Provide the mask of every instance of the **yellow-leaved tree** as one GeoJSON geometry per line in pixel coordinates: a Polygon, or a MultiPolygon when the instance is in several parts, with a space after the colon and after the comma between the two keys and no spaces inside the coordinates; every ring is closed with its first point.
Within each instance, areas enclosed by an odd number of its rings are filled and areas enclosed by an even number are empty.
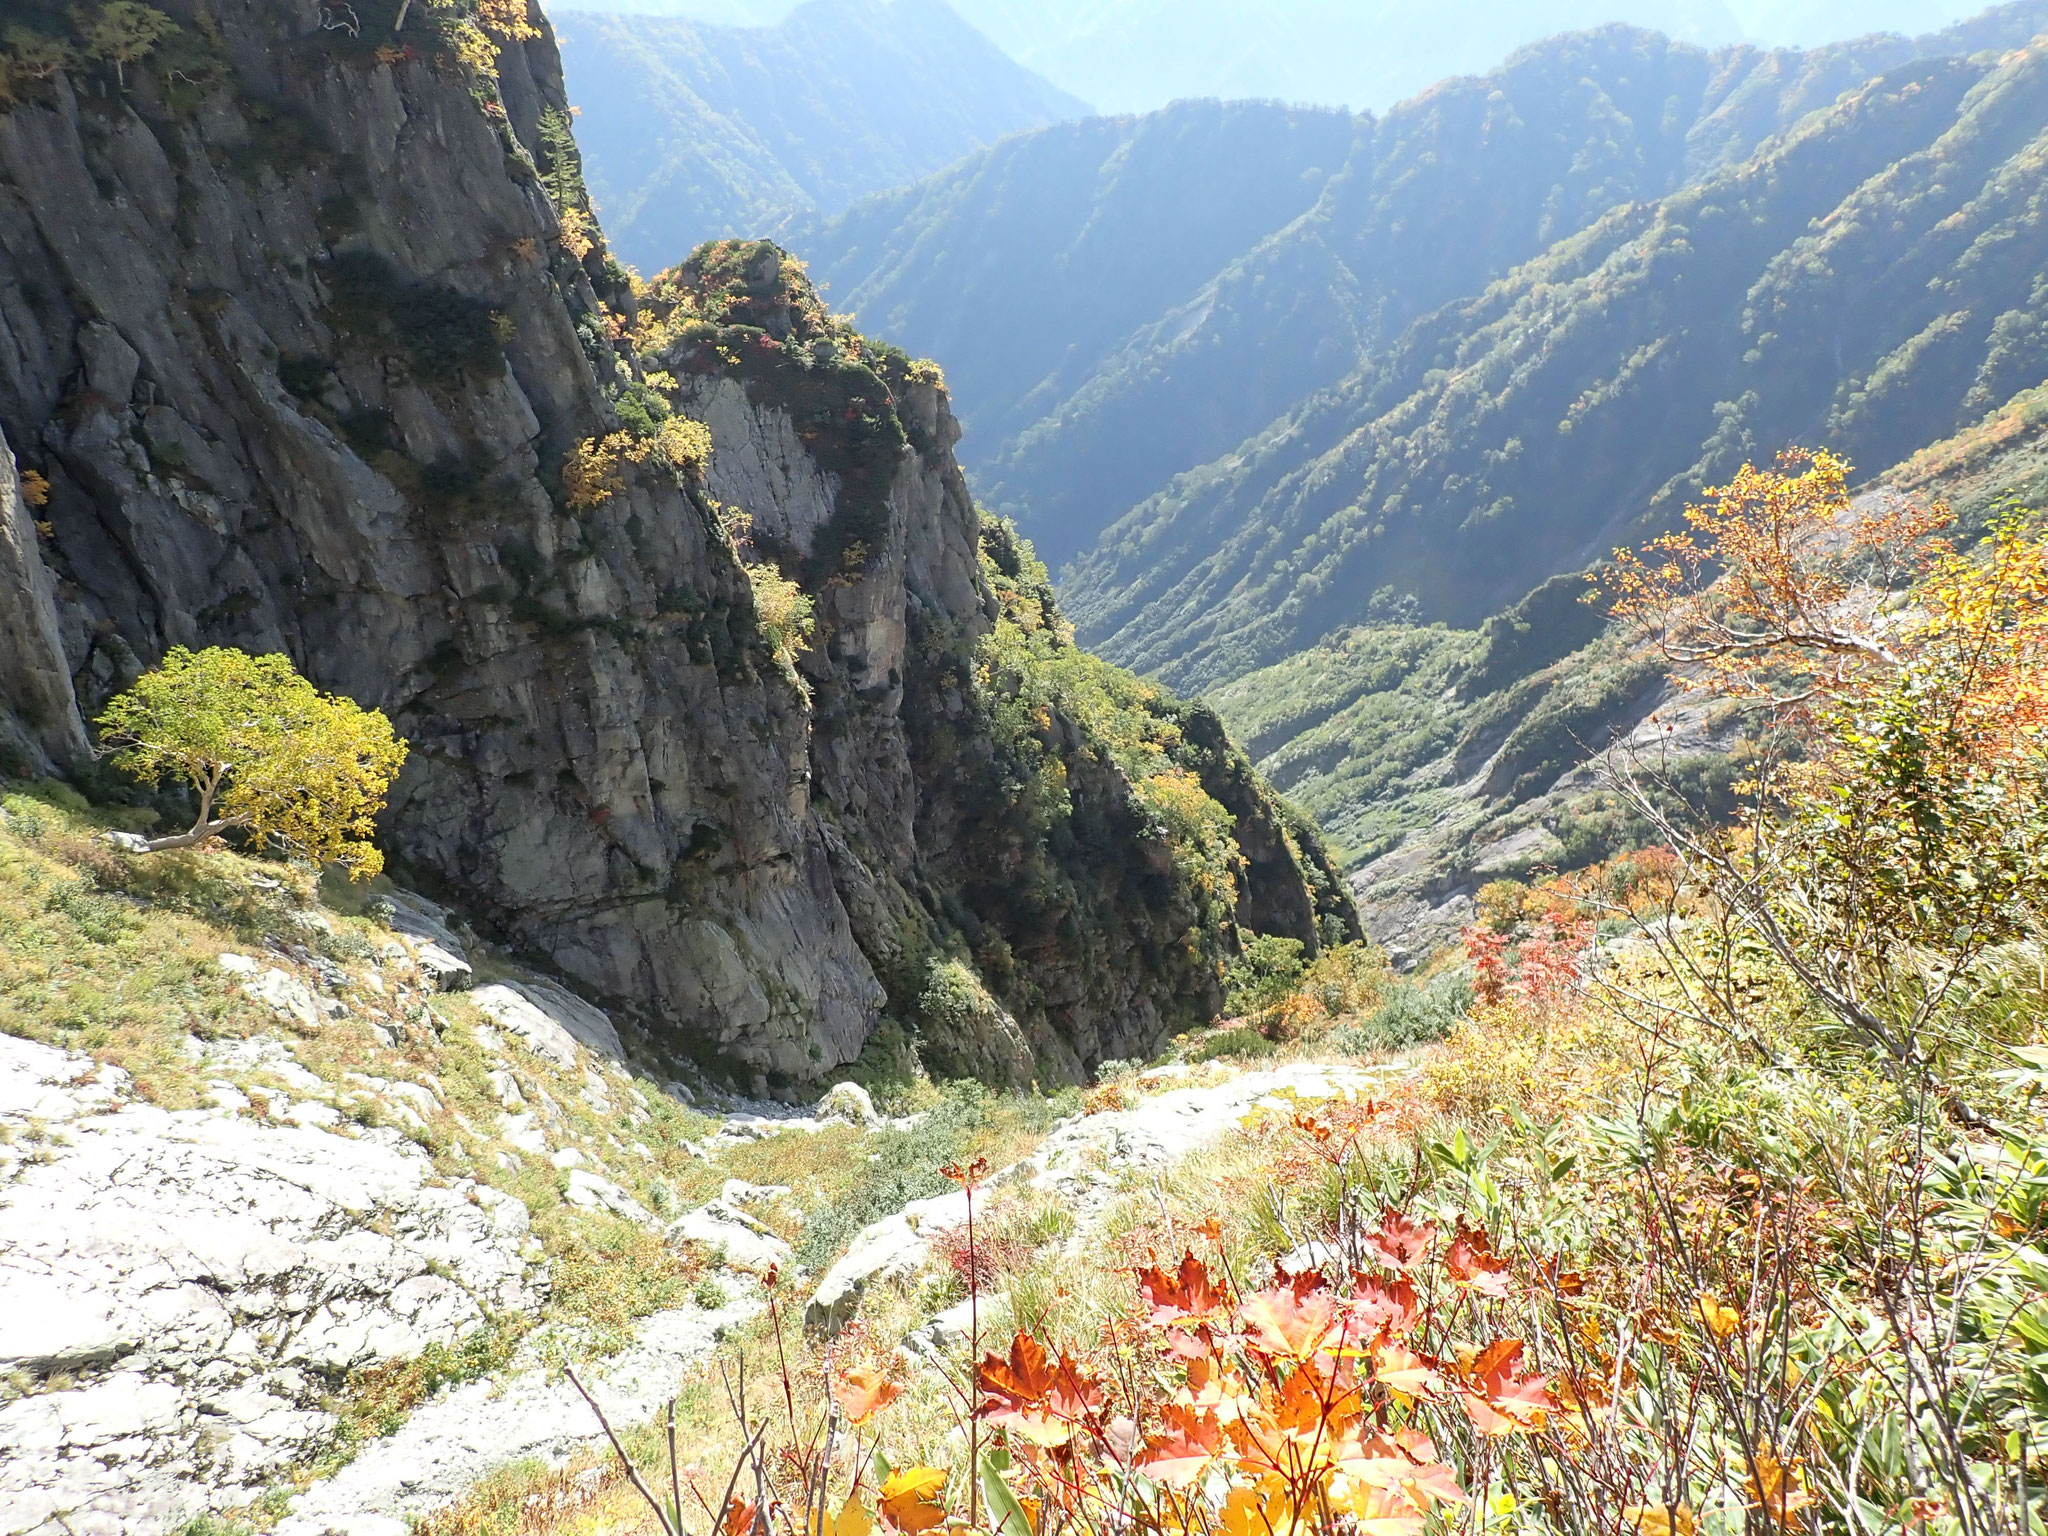
{"type": "Polygon", "coordinates": [[[253,656],[230,647],[192,651],[179,646],[100,715],[98,724],[117,765],[148,783],[184,782],[198,795],[198,816],[190,830],[149,842],[148,852],[195,846],[234,828],[281,840],[316,863],[337,862],[358,880],[380,872],[383,858],[372,843],[374,821],[408,752],[385,715],[313,688],[283,655],[253,656]]]}

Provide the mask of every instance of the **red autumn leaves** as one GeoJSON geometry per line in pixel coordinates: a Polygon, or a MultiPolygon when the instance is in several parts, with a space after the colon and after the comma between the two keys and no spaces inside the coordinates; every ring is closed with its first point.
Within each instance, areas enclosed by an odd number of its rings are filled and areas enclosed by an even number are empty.
{"type": "Polygon", "coordinates": [[[1423,1345],[1449,1316],[1475,1323],[1485,1302],[1509,1295],[1514,1282],[1483,1231],[1460,1222],[1447,1242],[1433,1225],[1389,1212],[1361,1244],[1369,1266],[1333,1281],[1320,1272],[1282,1273],[1266,1288],[1240,1293],[1190,1252],[1174,1267],[1145,1266],[1135,1276],[1140,1309],[1128,1334],[1124,1366],[1104,1375],[1019,1333],[1006,1356],[989,1354],[976,1369],[979,1418],[1010,1433],[1019,1490],[1084,1522],[1144,1501],[1166,1528],[1234,1536],[1277,1536],[1322,1521],[1317,1512],[1346,1511],[1366,1536],[1417,1536],[1435,1504],[1465,1497],[1423,1426],[1435,1412],[1458,1413],[1480,1437],[1538,1432],[1556,1406],[1544,1376],[1530,1369],[1522,1340],[1423,1345]],[[1418,1279],[1427,1279],[1433,1302],[1418,1301],[1418,1279]]]}

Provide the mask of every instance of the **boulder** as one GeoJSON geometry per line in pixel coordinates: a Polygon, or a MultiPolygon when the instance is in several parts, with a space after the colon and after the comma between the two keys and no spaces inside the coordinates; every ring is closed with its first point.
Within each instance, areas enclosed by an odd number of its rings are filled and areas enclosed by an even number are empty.
{"type": "Polygon", "coordinates": [[[433,990],[444,993],[465,990],[470,987],[474,977],[473,969],[465,959],[437,943],[427,943],[419,949],[415,959],[424,981],[433,990]]]}
{"type": "Polygon", "coordinates": [[[786,1265],[793,1253],[789,1244],[728,1200],[721,1199],[689,1212],[670,1225],[665,1233],[672,1246],[693,1245],[723,1252],[725,1263],[732,1268],[760,1272],[786,1265]]]}
{"type": "MultiPolygon", "coordinates": [[[[973,1339],[977,1305],[976,1301],[964,1300],[930,1318],[924,1325],[906,1335],[903,1342],[906,1349],[929,1362],[955,1350],[968,1347],[973,1339]]],[[[993,1311],[1003,1303],[1001,1297],[984,1295],[978,1301],[979,1322],[986,1334],[993,1311]]]]}
{"type": "Polygon", "coordinates": [[[643,1226],[656,1226],[655,1218],[615,1182],[581,1168],[571,1168],[568,1173],[565,1197],[570,1203],[584,1209],[605,1209],[622,1218],[643,1226]]]}
{"type": "Polygon", "coordinates": [[[721,1192],[721,1200],[731,1206],[743,1206],[760,1201],[781,1199],[793,1193],[789,1186],[769,1185],[758,1185],[736,1178],[727,1180],[721,1192]]]}
{"type": "MultiPolygon", "coordinates": [[[[319,996],[303,981],[281,969],[271,968],[243,985],[242,991],[309,1031],[317,1031],[333,1018],[346,1016],[348,1007],[337,1000],[319,996]]],[[[225,964],[225,959],[242,957],[224,957],[223,969],[236,969],[225,964]]]]}
{"type": "Polygon", "coordinates": [[[537,1054],[564,1068],[576,1065],[578,1044],[615,1061],[623,1059],[624,1051],[614,1026],[606,1014],[558,986],[531,978],[525,981],[493,983],[473,990],[469,999],[495,1023],[516,1034],[537,1054]]]}
{"type": "Polygon", "coordinates": [[[816,1110],[817,1119],[847,1121],[871,1130],[884,1124],[883,1117],[878,1113],[867,1090],[853,1082],[841,1082],[829,1090],[818,1102],[816,1110]]]}
{"type": "Polygon", "coordinates": [[[853,1317],[868,1287],[877,1282],[902,1282],[915,1276],[930,1259],[932,1236],[966,1227],[969,1201],[962,1191],[916,1202],[862,1230],[844,1256],[825,1273],[805,1311],[806,1328],[825,1337],[836,1335],[853,1317]]]}
{"type": "Polygon", "coordinates": [[[394,931],[425,944],[432,944],[457,957],[466,959],[466,950],[454,933],[448,910],[410,891],[396,888],[385,897],[389,910],[387,925],[394,931]]]}

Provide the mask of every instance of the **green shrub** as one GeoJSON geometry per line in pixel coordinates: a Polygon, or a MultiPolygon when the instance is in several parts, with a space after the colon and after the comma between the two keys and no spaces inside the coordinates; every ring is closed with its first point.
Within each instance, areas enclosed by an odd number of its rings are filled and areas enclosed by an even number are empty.
{"type": "Polygon", "coordinates": [[[1307,969],[1306,946],[1302,941],[1273,935],[1256,935],[1246,943],[1240,956],[1230,966],[1226,976],[1228,1011],[1235,1015],[1260,1014],[1280,1005],[1294,990],[1307,969]]]}
{"type": "Polygon", "coordinates": [[[1225,1058],[1257,1058],[1271,1056],[1276,1052],[1278,1046],[1250,1026],[1240,1026],[1208,1035],[1189,1048],[1185,1060],[1194,1064],[1225,1058]]]}
{"type": "Polygon", "coordinates": [[[885,1130],[865,1140],[872,1158],[862,1183],[827,1209],[812,1216],[795,1251],[792,1262],[817,1274],[829,1264],[841,1246],[866,1226],[896,1212],[911,1202],[945,1193],[954,1187],[939,1170],[963,1156],[970,1134],[988,1118],[989,1094],[979,1083],[964,1082],[945,1085],[938,1104],[926,1111],[912,1130],[885,1130]]]}
{"type": "Polygon", "coordinates": [[[1462,970],[1441,975],[1421,986],[1409,981],[1397,984],[1375,1011],[1356,1024],[1337,1033],[1332,1039],[1341,1049],[1357,1051],[1395,1051],[1442,1039],[1470,1008],[1473,998],[1471,980],[1462,970]]]}

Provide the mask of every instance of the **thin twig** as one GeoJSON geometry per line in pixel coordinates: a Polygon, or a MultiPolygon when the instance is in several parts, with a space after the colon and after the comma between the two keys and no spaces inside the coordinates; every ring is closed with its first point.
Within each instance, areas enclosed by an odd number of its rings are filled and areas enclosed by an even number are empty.
{"type": "Polygon", "coordinates": [[[667,1536],[684,1536],[663,1508],[660,1500],[650,1489],[627,1453],[602,1410],[572,1369],[565,1367],[565,1375],[591,1409],[617,1455],[631,1483],[654,1511],[667,1536]]]}

